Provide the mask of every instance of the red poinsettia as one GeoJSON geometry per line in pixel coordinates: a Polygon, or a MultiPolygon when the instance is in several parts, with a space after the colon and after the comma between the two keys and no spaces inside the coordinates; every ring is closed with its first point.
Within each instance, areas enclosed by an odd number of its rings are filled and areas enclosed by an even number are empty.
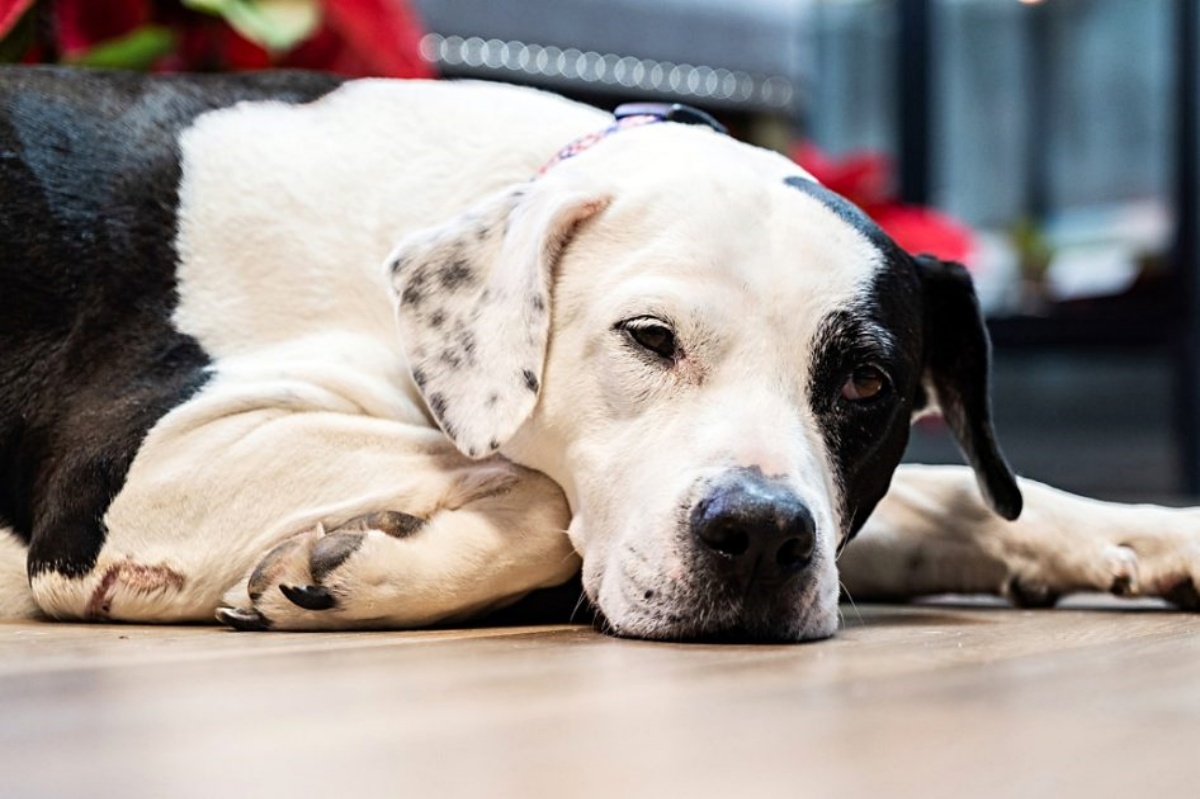
{"type": "Polygon", "coordinates": [[[433,77],[432,66],[419,56],[420,24],[407,0],[103,0],[0,0],[0,42],[5,56],[26,61],[54,61],[170,71],[185,70],[237,70],[282,67],[322,69],[350,76],[433,77]]]}
{"type": "Polygon", "coordinates": [[[891,178],[892,166],[887,156],[872,152],[854,153],[840,159],[832,158],[810,143],[802,143],[792,151],[792,158],[825,186],[850,200],[861,208],[902,247],[909,252],[932,255],[970,265],[975,252],[975,240],[972,231],[962,223],[942,213],[929,208],[903,204],[894,197],[891,178]]]}

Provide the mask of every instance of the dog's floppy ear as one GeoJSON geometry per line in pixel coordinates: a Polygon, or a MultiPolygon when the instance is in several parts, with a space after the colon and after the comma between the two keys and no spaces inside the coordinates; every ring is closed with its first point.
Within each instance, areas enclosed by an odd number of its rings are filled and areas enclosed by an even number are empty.
{"type": "Polygon", "coordinates": [[[607,198],[562,185],[561,181],[545,178],[504,191],[440,227],[408,237],[387,260],[401,335],[413,377],[433,417],[461,452],[475,459],[495,452],[532,413],[538,398],[550,327],[550,289],[555,266],[578,226],[607,205],[607,198]]]}
{"type": "Polygon", "coordinates": [[[996,441],[992,423],[989,394],[990,342],[969,274],[961,265],[927,256],[916,256],[915,261],[923,292],[925,351],[923,385],[941,411],[965,456],[975,472],[979,486],[988,504],[1003,518],[1013,520],[1019,516],[1023,502],[1015,477],[996,441]]]}

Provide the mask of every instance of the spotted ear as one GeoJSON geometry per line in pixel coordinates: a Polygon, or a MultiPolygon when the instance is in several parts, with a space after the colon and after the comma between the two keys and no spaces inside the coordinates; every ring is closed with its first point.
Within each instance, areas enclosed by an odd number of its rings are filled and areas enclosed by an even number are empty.
{"type": "Polygon", "coordinates": [[[992,422],[989,396],[990,342],[969,274],[961,265],[927,256],[917,256],[915,261],[923,292],[925,353],[923,384],[932,401],[939,407],[958,444],[974,471],[984,498],[996,513],[1009,520],[1017,519],[1022,509],[1023,500],[1014,475],[996,441],[992,422]]]}
{"type": "Polygon", "coordinates": [[[405,239],[388,259],[388,269],[401,337],[414,380],[435,421],[464,454],[475,459],[493,453],[518,430],[537,404],[550,328],[550,289],[555,266],[578,226],[607,205],[607,198],[564,187],[561,183],[545,178],[500,193],[440,227],[405,239]]]}

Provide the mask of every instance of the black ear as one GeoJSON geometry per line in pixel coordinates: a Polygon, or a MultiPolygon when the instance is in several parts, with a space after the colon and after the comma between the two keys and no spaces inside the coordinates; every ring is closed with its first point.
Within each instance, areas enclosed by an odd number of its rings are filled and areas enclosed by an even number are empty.
{"type": "Polygon", "coordinates": [[[993,510],[1005,519],[1014,520],[1021,514],[1023,500],[1014,475],[997,443],[992,424],[989,393],[990,342],[969,274],[960,264],[942,261],[929,256],[918,256],[914,259],[923,290],[925,351],[923,384],[940,409],[966,458],[974,470],[982,494],[993,510]]]}

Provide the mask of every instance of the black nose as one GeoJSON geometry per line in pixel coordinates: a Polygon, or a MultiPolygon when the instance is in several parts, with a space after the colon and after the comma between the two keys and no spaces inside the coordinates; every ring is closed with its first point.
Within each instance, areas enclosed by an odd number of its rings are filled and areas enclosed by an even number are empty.
{"type": "Polygon", "coordinates": [[[743,580],[779,581],[800,572],[811,561],[815,546],[815,522],[809,509],[785,484],[762,476],[758,471],[741,470],[713,486],[694,507],[690,519],[692,532],[704,548],[713,553],[743,580]]]}

